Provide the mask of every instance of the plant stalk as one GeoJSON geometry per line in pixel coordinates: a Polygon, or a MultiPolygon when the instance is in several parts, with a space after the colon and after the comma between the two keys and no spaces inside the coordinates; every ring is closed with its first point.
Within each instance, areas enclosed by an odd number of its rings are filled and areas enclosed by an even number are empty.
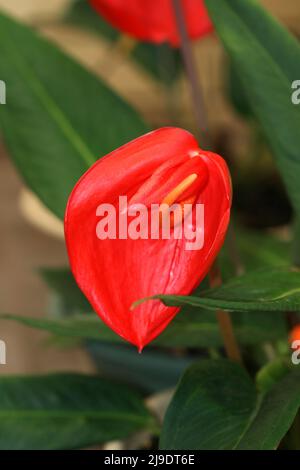
{"type": "MultiPolygon", "coordinates": [[[[223,340],[226,353],[229,359],[242,364],[242,357],[239,348],[238,344],[235,337],[231,318],[229,313],[222,310],[217,310],[216,314],[223,340]]],[[[217,262],[215,262],[209,274],[210,287],[212,288],[222,286],[222,279],[219,267],[218,268],[217,262]]]]}
{"type": "Polygon", "coordinates": [[[183,11],[181,0],[172,0],[175,17],[180,39],[180,48],[186,72],[187,77],[189,81],[194,111],[195,116],[198,128],[201,133],[201,137],[204,144],[205,145],[209,146],[209,140],[208,127],[203,97],[201,89],[199,85],[199,79],[196,65],[192,49],[189,38],[183,11]]]}

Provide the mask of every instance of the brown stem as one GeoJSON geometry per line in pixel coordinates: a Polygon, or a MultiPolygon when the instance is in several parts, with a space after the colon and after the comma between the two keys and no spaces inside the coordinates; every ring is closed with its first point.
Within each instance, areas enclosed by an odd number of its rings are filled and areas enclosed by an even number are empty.
{"type": "MultiPolygon", "coordinates": [[[[242,363],[242,359],[238,344],[235,337],[231,318],[229,313],[222,310],[217,310],[216,314],[222,336],[223,337],[224,345],[228,358],[235,362],[242,363]]],[[[209,274],[210,288],[219,287],[222,283],[222,279],[221,275],[220,270],[216,262],[215,262],[209,274]]]]}
{"type": "Polygon", "coordinates": [[[180,47],[182,56],[190,86],[195,116],[200,133],[205,144],[209,145],[208,127],[205,110],[204,101],[201,90],[199,86],[199,79],[196,65],[185,22],[181,0],[172,0],[175,17],[178,30],[180,37],[180,47]]]}

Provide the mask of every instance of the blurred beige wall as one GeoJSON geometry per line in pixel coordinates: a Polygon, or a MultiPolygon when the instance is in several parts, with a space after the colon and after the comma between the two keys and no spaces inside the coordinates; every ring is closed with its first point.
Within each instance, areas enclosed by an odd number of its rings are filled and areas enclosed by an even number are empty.
{"type": "Polygon", "coordinates": [[[38,0],[0,0],[0,8],[11,14],[23,19],[29,19],[34,18],[39,16],[54,17],[64,9],[71,0],[52,0],[48,1],[38,0]]]}

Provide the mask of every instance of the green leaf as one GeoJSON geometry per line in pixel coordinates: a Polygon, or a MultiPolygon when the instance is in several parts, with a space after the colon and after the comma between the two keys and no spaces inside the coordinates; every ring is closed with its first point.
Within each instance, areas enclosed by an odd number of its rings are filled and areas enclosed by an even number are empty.
{"type": "MultiPolygon", "coordinates": [[[[178,77],[179,73],[182,69],[182,64],[179,50],[171,47],[167,43],[159,45],[138,41],[131,53],[131,57],[151,75],[156,79],[165,84],[170,84],[178,77]]],[[[65,22],[90,30],[110,41],[116,43],[122,35],[99,15],[95,13],[94,9],[90,6],[86,0],[78,0],[72,3],[64,18],[65,22]]]]}
{"type": "Polygon", "coordinates": [[[250,424],[235,448],[238,450],[272,450],[277,448],[280,442],[291,426],[300,407],[300,370],[296,368],[286,375],[272,387],[270,391],[262,398],[258,411],[253,416],[250,424]]]}
{"type": "Polygon", "coordinates": [[[68,196],[78,179],[97,159],[130,140],[147,131],[147,127],[133,109],[107,87],[102,81],[66,55],[49,42],[37,35],[33,31],[0,13],[0,75],[7,85],[7,104],[0,107],[0,128],[9,151],[26,183],[57,216],[63,217],[68,196]]]}
{"type": "Polygon", "coordinates": [[[300,188],[299,183],[300,173],[299,137],[300,121],[300,107],[292,104],[291,99],[292,91],[291,87],[292,83],[300,74],[300,47],[296,39],[263,9],[256,0],[222,0],[205,0],[208,10],[220,37],[232,60],[235,68],[238,72],[248,100],[254,114],[259,121],[272,149],[294,208],[297,213],[300,209],[300,188]]]}
{"type": "Polygon", "coordinates": [[[238,73],[233,64],[229,61],[228,67],[227,88],[227,93],[230,100],[236,112],[240,114],[244,119],[250,119],[253,115],[248,100],[246,96],[245,91],[238,73]]]}
{"type": "Polygon", "coordinates": [[[292,424],[300,405],[300,370],[296,369],[286,374],[265,394],[256,393],[255,385],[241,366],[224,360],[213,361],[209,360],[203,360],[187,369],[168,408],[161,436],[160,447],[164,449],[189,450],[220,450],[224,449],[253,450],[269,450],[276,449],[292,424]]]}
{"type": "Polygon", "coordinates": [[[96,339],[107,342],[124,342],[95,315],[72,315],[61,318],[36,318],[18,315],[10,315],[2,314],[0,318],[6,320],[10,320],[15,321],[25,326],[48,332],[56,335],[76,338],[85,340],[86,339],[96,339]]]}
{"type": "MultiPolygon", "coordinates": [[[[150,346],[200,348],[221,347],[223,344],[218,325],[214,312],[209,312],[191,309],[186,309],[180,312],[177,316],[158,338],[152,342],[150,346]]],[[[15,321],[26,326],[44,331],[55,335],[76,338],[83,340],[95,340],[108,343],[124,343],[122,339],[106,326],[95,314],[79,315],[72,315],[62,318],[35,318],[16,315],[9,315],[1,314],[0,319],[15,321]]],[[[262,312],[242,313],[232,314],[235,332],[239,342],[246,345],[254,345],[264,341],[270,341],[286,337],[286,325],[282,316],[275,313],[271,316],[262,312]]]]}
{"type": "MultiPolygon", "coordinates": [[[[192,296],[158,295],[151,298],[162,300],[166,305],[173,306],[182,306],[187,305],[198,308],[200,307],[208,309],[220,309],[232,311],[245,311],[252,312],[256,311],[275,312],[283,312],[285,311],[296,312],[300,310],[300,271],[295,268],[287,268],[263,269],[249,272],[249,273],[229,280],[220,287],[202,292],[201,297],[192,296]]],[[[143,299],[136,304],[148,300],[143,299]]]]}
{"type": "Polygon", "coordinates": [[[174,397],[167,411],[160,440],[160,449],[192,450],[229,449],[233,448],[238,437],[246,427],[256,403],[256,393],[254,385],[247,374],[240,366],[225,360],[212,361],[204,360],[189,368],[182,377],[174,397]]]}
{"type": "Polygon", "coordinates": [[[139,395],[122,385],[110,383],[98,377],[75,374],[50,374],[52,375],[26,377],[10,376],[0,378],[0,449],[18,450],[23,449],[74,449],[102,443],[114,439],[123,438],[140,429],[151,429],[155,426],[155,422],[145,407],[139,395]]]}

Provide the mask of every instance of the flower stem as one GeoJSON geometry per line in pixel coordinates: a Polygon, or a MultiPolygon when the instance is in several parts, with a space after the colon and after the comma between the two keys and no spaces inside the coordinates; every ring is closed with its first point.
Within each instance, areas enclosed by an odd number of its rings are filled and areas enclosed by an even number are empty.
{"type": "Polygon", "coordinates": [[[193,104],[194,106],[194,112],[198,128],[201,133],[202,139],[206,145],[209,145],[209,140],[207,120],[205,110],[204,101],[201,89],[199,86],[199,79],[191,45],[189,38],[183,11],[181,0],[172,0],[175,17],[180,39],[180,46],[182,57],[184,63],[187,76],[189,81],[193,104]]]}
{"type": "MultiPolygon", "coordinates": [[[[220,329],[223,339],[224,345],[228,358],[235,362],[242,363],[242,359],[238,344],[235,337],[231,318],[229,313],[222,310],[217,310],[216,314],[220,329]]],[[[218,287],[222,284],[222,279],[221,275],[220,270],[216,262],[215,262],[209,274],[210,286],[211,288],[218,287]]]]}

